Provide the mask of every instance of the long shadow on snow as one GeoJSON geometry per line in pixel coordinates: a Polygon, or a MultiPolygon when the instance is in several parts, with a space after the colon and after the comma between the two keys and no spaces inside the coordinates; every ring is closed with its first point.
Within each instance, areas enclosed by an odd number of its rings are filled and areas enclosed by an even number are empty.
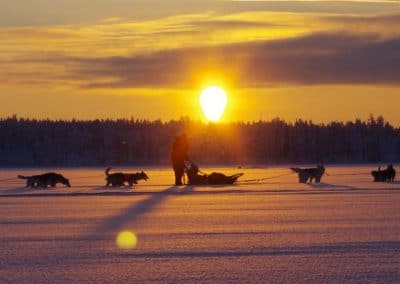
{"type": "Polygon", "coordinates": [[[193,190],[195,187],[189,187],[185,190],[177,190],[171,191],[167,190],[163,191],[133,191],[125,192],[121,191],[105,192],[58,192],[55,190],[51,193],[49,189],[47,192],[39,191],[33,193],[23,194],[22,189],[20,194],[4,194],[0,193],[0,198],[32,198],[55,197],[74,197],[97,196],[149,196],[147,195],[163,197],[186,194],[201,195],[214,195],[237,194],[257,194],[274,195],[281,194],[292,195],[339,194],[345,193],[352,194],[366,194],[370,193],[373,194],[380,191],[380,193],[400,193],[400,188],[396,187],[388,188],[363,188],[359,187],[355,188],[348,188],[337,186],[337,188],[319,188],[322,190],[310,189],[296,189],[280,190],[282,189],[274,190],[275,189],[267,190],[242,190],[238,189],[220,190],[203,190],[199,191],[193,190]]]}
{"type": "Polygon", "coordinates": [[[385,253],[390,253],[397,254],[400,250],[400,241],[379,241],[373,242],[346,243],[342,243],[322,245],[297,247],[263,247],[250,250],[226,251],[191,251],[173,252],[175,251],[165,252],[123,253],[116,253],[120,257],[132,257],[155,258],[191,258],[195,257],[199,258],[206,257],[204,258],[215,257],[234,257],[269,256],[292,255],[304,255],[327,254],[344,254],[365,253],[370,254],[374,253],[378,254],[385,253]]]}
{"type": "Polygon", "coordinates": [[[172,186],[161,192],[163,194],[152,194],[146,199],[138,202],[122,211],[121,213],[106,220],[96,228],[95,233],[102,233],[113,232],[123,228],[125,224],[129,222],[130,224],[134,223],[144,215],[154,209],[158,205],[162,203],[171,193],[181,193],[192,189],[189,187],[180,187],[172,186]]]}
{"type": "Polygon", "coordinates": [[[16,187],[18,188],[13,188],[7,189],[2,191],[2,193],[6,193],[7,195],[11,194],[10,195],[16,194],[31,193],[32,191],[32,189],[24,187],[16,187]]]}
{"type": "Polygon", "coordinates": [[[358,189],[352,186],[343,185],[339,185],[329,184],[321,182],[322,183],[307,183],[310,187],[318,189],[326,189],[324,188],[333,189],[342,189],[351,190],[358,189]]]}
{"type": "MultiPolygon", "coordinates": [[[[227,258],[248,257],[295,256],[293,255],[302,256],[325,255],[348,255],[363,254],[369,256],[381,257],[383,253],[395,260],[400,250],[400,241],[373,241],[371,242],[349,242],[310,246],[264,247],[249,249],[238,250],[182,251],[141,252],[108,253],[103,255],[101,261],[109,263],[115,261],[115,257],[130,259],[134,258],[155,259],[192,258],[219,258],[223,257],[227,258]]],[[[62,250],[64,251],[48,252],[41,256],[18,258],[9,258],[4,264],[2,268],[13,267],[30,263],[32,267],[38,267],[42,268],[43,264],[47,266],[51,263],[51,267],[62,266],[79,263],[95,262],[97,257],[99,257],[98,252],[94,251],[87,253],[79,253],[73,254],[68,250],[62,250]],[[63,260],[54,262],[54,258],[63,260]]]]}

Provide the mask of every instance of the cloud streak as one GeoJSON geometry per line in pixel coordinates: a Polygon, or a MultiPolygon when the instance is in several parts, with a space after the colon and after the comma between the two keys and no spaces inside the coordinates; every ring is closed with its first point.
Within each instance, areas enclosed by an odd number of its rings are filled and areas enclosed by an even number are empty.
{"type": "Polygon", "coordinates": [[[326,15],[255,12],[232,14],[222,16],[211,13],[174,16],[155,21],[129,22],[120,19],[87,26],[63,26],[47,28],[22,28],[0,29],[0,37],[4,39],[0,52],[0,76],[10,85],[75,86],[82,89],[166,88],[193,88],[213,77],[241,88],[259,88],[272,85],[299,84],[303,85],[326,84],[367,84],[398,85],[400,76],[398,56],[400,32],[397,28],[400,21],[400,14],[373,15],[326,15]]]}

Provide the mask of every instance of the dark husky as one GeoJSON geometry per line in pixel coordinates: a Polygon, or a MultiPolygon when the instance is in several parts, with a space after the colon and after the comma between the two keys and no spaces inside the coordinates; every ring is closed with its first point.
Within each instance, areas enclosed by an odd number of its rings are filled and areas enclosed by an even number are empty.
{"type": "Polygon", "coordinates": [[[377,171],[372,171],[371,173],[374,179],[374,182],[387,182],[385,181],[393,182],[395,178],[396,174],[396,172],[392,164],[389,164],[385,170],[380,170],[380,166],[377,171]]]}
{"type": "Polygon", "coordinates": [[[22,179],[26,179],[26,187],[36,188],[40,187],[45,188],[49,186],[54,187],[55,187],[57,183],[61,183],[69,187],[71,187],[69,180],[62,175],[57,173],[46,173],[41,175],[27,176],[18,175],[18,178],[22,179]]]}
{"type": "Polygon", "coordinates": [[[298,173],[299,183],[307,183],[309,180],[310,184],[315,178],[315,182],[318,183],[322,180],[321,179],[325,172],[325,169],[323,165],[319,165],[315,168],[289,168],[292,170],[297,173],[298,173]]]}
{"type": "Polygon", "coordinates": [[[111,185],[115,187],[118,186],[125,186],[125,182],[128,182],[129,186],[133,187],[133,184],[137,184],[139,180],[145,180],[149,179],[145,172],[142,171],[137,173],[116,173],[110,174],[109,171],[111,170],[111,166],[105,170],[106,178],[107,183],[106,184],[107,187],[111,185]]]}
{"type": "Polygon", "coordinates": [[[186,173],[188,177],[189,186],[190,185],[215,185],[232,184],[236,182],[239,177],[243,175],[243,173],[239,173],[231,176],[228,176],[224,174],[216,172],[214,172],[208,175],[203,173],[199,170],[198,166],[192,163],[189,167],[186,168],[186,173]]]}

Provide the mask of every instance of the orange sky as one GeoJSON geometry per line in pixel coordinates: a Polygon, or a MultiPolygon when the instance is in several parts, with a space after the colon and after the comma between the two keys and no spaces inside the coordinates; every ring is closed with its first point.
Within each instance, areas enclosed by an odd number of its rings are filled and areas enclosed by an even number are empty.
{"type": "Polygon", "coordinates": [[[111,7],[108,1],[61,1],[57,4],[47,0],[40,0],[34,4],[6,1],[0,12],[0,117],[16,114],[21,117],[52,118],[79,118],[83,119],[129,117],[167,120],[187,116],[196,119],[202,119],[198,98],[200,91],[208,85],[219,85],[225,88],[229,96],[229,103],[223,119],[227,121],[268,119],[279,117],[291,121],[299,118],[321,122],[367,118],[370,113],[383,116],[396,125],[400,125],[400,118],[397,114],[400,103],[400,29],[400,3],[396,1],[243,1],[207,0],[173,1],[149,0],[115,1],[111,7]]]}

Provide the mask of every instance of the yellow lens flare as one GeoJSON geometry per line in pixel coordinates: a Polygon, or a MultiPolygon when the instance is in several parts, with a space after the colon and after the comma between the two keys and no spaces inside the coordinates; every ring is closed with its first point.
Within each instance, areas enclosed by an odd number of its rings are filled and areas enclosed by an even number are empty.
{"type": "Polygon", "coordinates": [[[201,92],[200,99],[200,104],[202,108],[203,112],[208,121],[216,122],[220,120],[225,110],[227,103],[227,96],[225,92],[222,88],[214,86],[210,86],[205,89],[201,92]]]}
{"type": "Polygon", "coordinates": [[[123,231],[119,232],[116,239],[116,243],[119,248],[125,250],[134,249],[136,246],[138,241],[136,236],[133,232],[129,231],[123,231]]]}

